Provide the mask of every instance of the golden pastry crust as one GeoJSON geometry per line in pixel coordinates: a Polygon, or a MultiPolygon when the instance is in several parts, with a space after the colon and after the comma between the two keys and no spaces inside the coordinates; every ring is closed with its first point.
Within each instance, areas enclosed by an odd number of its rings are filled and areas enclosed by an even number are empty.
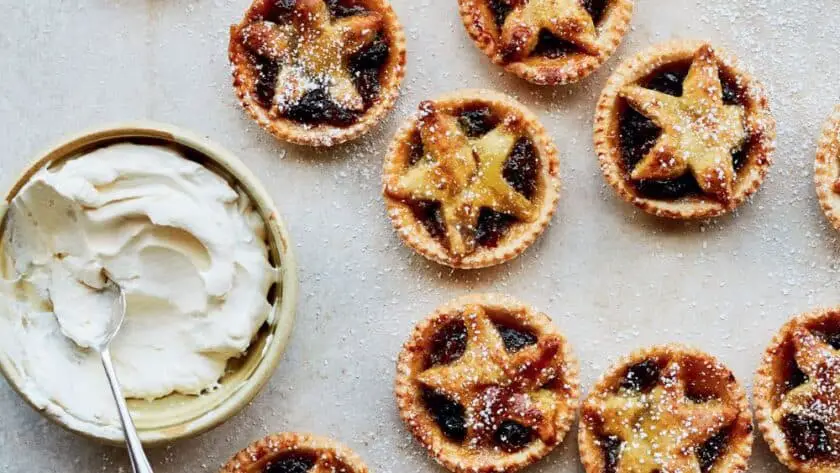
{"type": "Polygon", "coordinates": [[[268,436],[253,443],[233,456],[222,468],[220,473],[262,473],[273,462],[287,455],[299,455],[312,461],[311,473],[368,473],[368,469],[360,457],[347,447],[332,440],[307,434],[291,433],[282,433],[268,436]]]}
{"type": "Polygon", "coordinates": [[[506,296],[487,294],[462,297],[439,308],[427,319],[418,324],[400,354],[397,368],[396,395],[401,417],[414,436],[441,465],[454,472],[513,472],[532,464],[546,455],[563,440],[573,421],[579,393],[579,366],[566,340],[554,326],[548,316],[506,296]],[[424,400],[424,392],[431,389],[440,391],[447,397],[465,405],[465,439],[460,443],[445,435],[424,400]],[[461,356],[433,364],[430,359],[435,348],[435,340],[450,324],[461,320],[467,328],[461,356]],[[489,438],[499,433],[497,424],[512,417],[530,428],[533,436],[520,450],[508,451],[489,438]],[[495,324],[525,330],[533,336],[532,343],[512,352],[505,348],[495,324]],[[525,412],[520,409],[522,405],[529,406],[525,412]]]}
{"type": "MultiPolygon", "coordinates": [[[[380,74],[380,91],[370,106],[365,109],[357,120],[348,126],[336,126],[326,123],[310,125],[294,121],[274,112],[260,103],[255,92],[259,74],[251,60],[252,54],[246,45],[246,29],[261,20],[263,11],[267,11],[269,0],[254,0],[241,22],[230,28],[229,57],[232,67],[234,89],[243,108],[261,127],[281,140],[300,145],[327,147],[343,143],[356,138],[367,132],[390,111],[399,95],[399,90],[405,74],[406,50],[404,31],[388,0],[356,0],[354,4],[360,5],[381,17],[381,33],[390,47],[389,55],[380,74]]],[[[296,0],[298,4],[322,2],[324,0],[296,0]]]]}
{"type": "Polygon", "coordinates": [[[835,228],[840,230],[840,180],[840,143],[840,105],[837,105],[823,127],[819,142],[815,163],[815,179],[816,191],[822,208],[826,216],[835,228]]]}
{"type": "MultiPolygon", "coordinates": [[[[573,32],[584,35],[578,43],[579,49],[556,58],[533,56],[511,58],[507,51],[512,49],[521,51],[521,45],[512,46],[521,40],[521,34],[515,33],[512,20],[508,34],[498,27],[488,0],[459,0],[459,11],[466,30],[477,46],[496,64],[525,80],[540,85],[556,85],[574,83],[586,77],[602,65],[614,53],[627,31],[633,10],[633,0],[610,0],[599,21],[595,25],[589,15],[576,0],[561,0],[558,7],[556,0],[529,0],[535,2],[539,1],[547,4],[546,9],[550,11],[571,10],[565,22],[559,22],[557,18],[545,18],[545,25],[534,25],[537,32],[540,27],[554,27],[560,24],[558,32],[564,35],[573,32]]],[[[527,2],[517,2],[523,9],[527,2]]],[[[526,22],[517,20],[517,25],[526,22]]]]}
{"type": "Polygon", "coordinates": [[[840,467],[840,436],[837,432],[840,425],[840,352],[821,339],[820,334],[840,334],[840,307],[828,309],[822,309],[800,315],[787,322],[775,336],[765,351],[762,362],[756,373],[754,384],[754,402],[759,426],[766,441],[779,460],[792,471],[807,473],[823,473],[836,472],[840,467]],[[790,441],[783,424],[790,413],[806,419],[830,416],[830,426],[821,425],[827,428],[826,438],[820,440],[831,452],[807,458],[806,452],[799,452],[790,441]],[[822,413],[812,407],[813,394],[819,394],[822,413]],[[791,381],[802,376],[795,384],[791,381]]]}
{"type": "MultiPolygon", "coordinates": [[[[510,97],[488,90],[461,90],[421,104],[421,110],[409,119],[396,134],[384,163],[383,172],[383,192],[388,213],[397,233],[404,243],[427,258],[448,266],[467,269],[487,267],[502,263],[517,256],[530,246],[549,224],[559,198],[559,162],[555,146],[534,114],[510,97]],[[453,204],[451,208],[469,206],[471,214],[462,218],[459,234],[465,234],[461,242],[452,230],[441,237],[434,237],[412,210],[421,196],[407,188],[403,179],[420,165],[447,166],[443,161],[459,160],[456,155],[465,145],[472,147],[475,156],[500,133],[530,140],[536,153],[537,165],[533,194],[527,199],[516,191],[497,199],[485,192],[467,192],[487,175],[480,162],[469,170],[435,169],[426,177],[427,191],[433,201],[459,198],[461,206],[453,204]],[[475,245],[475,214],[481,209],[509,203],[504,213],[517,216],[516,221],[505,230],[495,246],[475,245]],[[498,127],[478,138],[468,138],[455,123],[455,114],[471,107],[486,107],[499,120],[498,127]],[[412,144],[418,139],[424,139],[436,149],[441,148],[440,155],[412,164],[412,144]],[[446,173],[464,174],[461,188],[457,186],[457,176],[447,182],[446,173]],[[422,138],[424,130],[429,130],[427,138],[422,138]],[[444,145],[453,148],[444,150],[444,145]]],[[[463,163],[456,162],[448,167],[461,167],[463,163]]],[[[448,222],[453,223],[457,217],[453,216],[448,222]]],[[[461,216],[461,210],[452,212],[461,216]]]]}
{"type": "Polygon", "coordinates": [[[653,215],[678,219],[708,218],[726,213],[734,209],[759,188],[771,163],[771,155],[775,148],[775,121],[769,110],[769,103],[763,86],[750,75],[734,56],[705,42],[679,40],[658,45],[642,52],[622,63],[610,78],[598,101],[594,122],[594,136],[595,148],[604,177],[622,199],[653,215]],[[625,164],[620,139],[620,120],[627,106],[627,87],[635,85],[668,66],[696,61],[702,56],[709,57],[717,64],[720,75],[730,78],[739,90],[738,106],[743,107],[743,123],[746,134],[743,146],[748,147],[744,164],[724,191],[725,199],[719,199],[707,193],[693,194],[670,200],[647,197],[639,192],[634,185],[625,164]]]}
{"type": "Polygon", "coordinates": [[[700,469],[696,450],[719,432],[728,431],[723,446],[711,460],[710,473],[745,472],[752,447],[752,418],[744,390],[729,369],[711,355],[679,344],[669,344],[638,350],[623,358],[601,377],[582,404],[578,433],[579,449],[582,463],[587,473],[605,473],[606,456],[602,444],[607,436],[618,434],[604,431],[616,428],[624,432],[615,438],[623,445],[616,459],[615,473],[650,471],[692,472],[700,469]],[[651,362],[656,368],[650,386],[643,386],[646,381],[642,376],[628,377],[629,369],[651,362]],[[645,388],[623,387],[629,378],[645,388]],[[631,441],[621,436],[635,436],[631,441]]]}

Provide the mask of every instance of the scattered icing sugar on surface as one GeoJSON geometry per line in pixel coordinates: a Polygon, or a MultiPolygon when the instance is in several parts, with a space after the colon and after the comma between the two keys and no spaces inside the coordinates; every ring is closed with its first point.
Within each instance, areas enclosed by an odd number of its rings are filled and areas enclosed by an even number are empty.
{"type": "MultiPolygon", "coordinates": [[[[583,391],[619,357],[644,344],[682,340],[720,357],[748,388],[764,347],[788,317],[817,306],[837,304],[840,241],[825,220],[814,196],[812,174],[816,136],[839,96],[840,46],[834,39],[840,4],[832,0],[722,0],[667,2],[637,1],[630,32],[615,56],[587,80],[565,87],[532,87],[494,67],[465,34],[454,0],[392,0],[408,38],[408,73],[396,109],[365,137],[334,149],[318,151],[278,143],[243,114],[232,91],[227,53],[228,26],[240,20],[248,1],[226,0],[159,2],[81,0],[77,2],[11,2],[0,20],[0,65],[8,92],[0,98],[0,108],[7,127],[0,127],[0,138],[8,148],[0,162],[4,189],[44,144],[88,126],[140,116],[176,123],[222,144],[243,159],[269,190],[289,228],[299,265],[300,295],[297,324],[286,355],[265,391],[238,417],[199,438],[149,452],[157,473],[215,472],[234,452],[271,431],[301,430],[329,435],[350,444],[375,472],[436,471],[436,467],[398,419],[393,393],[395,358],[414,325],[443,302],[471,291],[507,292],[551,315],[580,359],[583,391]],[[757,195],[731,216],[695,223],[661,221],[640,213],[618,199],[605,184],[592,149],[591,125],[595,102],[610,72],[621,60],[650,45],[673,38],[704,38],[735,53],[767,88],[778,125],[776,161],[757,195]],[[527,251],[512,263],[480,271],[454,271],[426,261],[399,242],[385,213],[380,180],[382,159],[396,129],[421,101],[461,87],[489,87],[515,96],[538,114],[559,148],[563,191],[551,228],[527,251]],[[57,110],[73,110],[72,120],[57,110]]],[[[125,453],[69,435],[31,411],[7,385],[1,385],[0,406],[7,429],[0,429],[3,451],[39,452],[35,455],[0,455],[0,470],[14,473],[30,470],[128,471],[125,453]]],[[[573,431],[554,453],[531,469],[538,473],[580,471],[573,431]]],[[[749,471],[757,473],[785,472],[757,438],[749,471]]]]}

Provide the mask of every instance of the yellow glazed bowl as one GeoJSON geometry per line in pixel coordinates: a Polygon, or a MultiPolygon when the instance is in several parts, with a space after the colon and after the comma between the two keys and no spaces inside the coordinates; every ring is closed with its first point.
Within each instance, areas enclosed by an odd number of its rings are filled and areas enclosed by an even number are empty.
{"type": "MultiPolygon", "coordinates": [[[[226,179],[236,188],[244,190],[265,222],[271,262],[279,269],[280,276],[269,294],[273,307],[268,323],[261,328],[244,356],[231,360],[217,390],[197,396],[174,394],[153,401],[128,400],[129,406],[141,440],[147,445],[157,445],[197,435],[218,426],[246,406],[267,383],[284,352],[294,321],[297,298],[297,272],[289,237],[270,197],[258,180],[239,159],[226,150],[192,133],[164,124],[141,122],[102,128],[75,136],[45,152],[25,170],[0,203],[0,222],[8,207],[9,203],[35,173],[44,167],[107,145],[125,141],[174,147],[190,159],[197,161],[226,179]]],[[[25,381],[7,356],[0,351],[0,369],[14,389],[31,405],[45,416],[71,431],[109,444],[123,445],[122,435],[92,434],[85,423],[53,409],[41,409],[23,388],[25,381]]]]}

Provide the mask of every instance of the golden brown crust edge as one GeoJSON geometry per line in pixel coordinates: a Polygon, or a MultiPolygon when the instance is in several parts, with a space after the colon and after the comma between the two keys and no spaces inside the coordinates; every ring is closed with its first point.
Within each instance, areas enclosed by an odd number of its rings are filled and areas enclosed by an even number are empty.
{"type": "Polygon", "coordinates": [[[840,307],[818,309],[798,315],[784,324],[775,335],[764,352],[761,363],[755,374],[753,393],[753,400],[757,422],[760,430],[765,441],[781,463],[792,471],[803,473],[834,473],[837,467],[823,466],[816,464],[811,464],[797,460],[789,453],[785,434],[772,418],[772,414],[774,407],[774,389],[778,382],[785,382],[777,379],[779,375],[774,368],[773,362],[781,348],[791,335],[794,328],[801,325],[809,325],[826,319],[830,317],[840,317],[840,307]]]}
{"type": "Polygon", "coordinates": [[[836,229],[840,231],[840,194],[834,191],[833,185],[839,174],[838,165],[838,154],[840,154],[840,105],[837,105],[823,127],[819,141],[815,162],[815,185],[820,204],[827,218],[836,229]]]}
{"type": "MultiPolygon", "coordinates": [[[[739,414],[733,424],[741,434],[741,438],[734,440],[725,457],[725,462],[716,464],[710,473],[733,473],[746,471],[752,450],[753,437],[752,416],[744,387],[733,377],[727,385],[731,399],[738,408],[739,414]]],[[[649,358],[678,355],[684,357],[698,358],[723,367],[728,371],[730,370],[715,357],[705,352],[678,343],[671,343],[639,349],[624,357],[610,367],[598,380],[581,404],[585,404],[593,395],[610,390],[620,382],[623,368],[633,365],[649,358]]],[[[602,450],[596,443],[597,439],[583,414],[579,416],[578,433],[578,445],[581,462],[586,473],[605,473],[602,450]]]]}
{"type": "Polygon", "coordinates": [[[559,161],[557,148],[535,114],[515,99],[495,91],[478,89],[463,89],[439,97],[433,101],[437,103],[452,104],[480,102],[496,109],[514,113],[521,117],[523,127],[528,130],[540,156],[541,172],[547,179],[537,219],[533,222],[524,224],[518,229],[511,228],[500,244],[494,248],[478,247],[476,251],[461,259],[453,258],[441,243],[429,235],[422,223],[415,218],[405,204],[390,197],[384,188],[388,176],[397,173],[400,168],[396,158],[400,146],[408,141],[418,122],[416,114],[412,115],[396,133],[385,159],[383,170],[383,194],[388,214],[397,234],[406,245],[428,259],[447,266],[460,269],[475,269],[489,267],[506,262],[518,256],[534,243],[549,225],[555,212],[560,195],[559,161]]]}
{"type": "Polygon", "coordinates": [[[275,457],[285,452],[298,451],[320,455],[326,454],[332,456],[343,464],[350,468],[350,473],[369,473],[368,468],[357,454],[344,445],[330,439],[309,434],[293,433],[281,433],[271,435],[254,442],[234,455],[222,468],[220,473],[258,473],[275,457]]]}
{"type": "Polygon", "coordinates": [[[549,64],[541,66],[522,61],[507,64],[503,61],[496,45],[496,39],[489,28],[496,28],[493,19],[487,17],[478,2],[486,3],[486,0],[458,0],[460,15],[465,28],[476,46],[497,65],[527,81],[539,85],[564,85],[577,82],[593,73],[609,59],[619,46],[629,26],[634,7],[634,0],[614,0],[608,11],[604,13],[604,18],[597,27],[600,47],[600,55],[571,54],[563,58],[544,60],[549,64]]]}
{"type": "Polygon", "coordinates": [[[395,393],[401,419],[415,438],[430,454],[440,464],[450,471],[458,473],[513,473],[543,458],[561,443],[574,421],[579,395],[579,362],[572,352],[570,344],[552,322],[549,316],[511,297],[499,294],[473,294],[458,298],[439,307],[416,326],[398,357],[395,393]],[[475,304],[494,311],[506,312],[512,317],[527,321],[530,328],[535,329],[538,336],[550,334],[557,336],[562,342],[565,365],[564,377],[569,395],[564,404],[559,407],[555,425],[558,437],[556,445],[548,445],[537,439],[530,448],[508,455],[504,462],[482,456],[465,459],[457,450],[439,435],[432,435],[427,423],[417,421],[427,415],[423,404],[417,401],[416,387],[412,379],[414,372],[411,365],[414,357],[425,352],[420,344],[436,326],[436,321],[471,304],[475,304]]]}
{"type": "Polygon", "coordinates": [[[710,199],[686,198],[670,201],[646,198],[638,194],[627,181],[622,163],[618,126],[620,106],[618,92],[622,86],[645,77],[661,65],[690,59],[698,49],[709,42],[694,40],[676,40],[653,46],[624,61],[610,77],[597,103],[594,121],[594,143],[600,166],[606,180],[622,199],[655,216],[677,219],[698,219],[714,217],[730,212],[741,204],[760,187],[772,162],[772,155],[775,148],[776,124],[769,108],[769,101],[764,87],[743,66],[735,56],[719,48],[713,48],[721,69],[742,81],[745,89],[744,97],[747,114],[747,126],[751,139],[748,161],[738,174],[732,197],[728,205],[710,199]]]}
{"type": "Polygon", "coordinates": [[[381,85],[381,92],[375,103],[360,117],[359,121],[348,127],[338,127],[326,125],[308,126],[287,119],[271,117],[266,109],[259,104],[253,96],[254,78],[246,61],[244,45],[239,40],[239,33],[248,23],[248,13],[239,24],[231,26],[228,53],[232,69],[234,91],[240,103],[249,116],[264,129],[280,140],[300,145],[316,147],[329,147],[344,143],[359,137],[372,129],[393,107],[399,95],[406,68],[406,39],[402,25],[388,0],[367,0],[367,3],[375,5],[374,9],[383,15],[384,31],[389,37],[391,52],[390,61],[385,68],[388,72],[381,85]]]}

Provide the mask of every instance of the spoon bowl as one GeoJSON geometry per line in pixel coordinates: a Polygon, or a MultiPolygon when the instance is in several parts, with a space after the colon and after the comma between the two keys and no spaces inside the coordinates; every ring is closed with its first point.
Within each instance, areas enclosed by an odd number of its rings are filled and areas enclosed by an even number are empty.
{"type": "Polygon", "coordinates": [[[102,274],[106,282],[102,288],[97,289],[98,294],[102,297],[103,301],[108,301],[105,305],[109,311],[109,316],[100,333],[88,340],[82,340],[72,337],[74,341],[81,346],[90,348],[100,352],[109,347],[112,340],[117,334],[122,326],[125,317],[126,309],[126,302],[125,293],[117,283],[112,279],[107,271],[103,269],[102,274]]]}

